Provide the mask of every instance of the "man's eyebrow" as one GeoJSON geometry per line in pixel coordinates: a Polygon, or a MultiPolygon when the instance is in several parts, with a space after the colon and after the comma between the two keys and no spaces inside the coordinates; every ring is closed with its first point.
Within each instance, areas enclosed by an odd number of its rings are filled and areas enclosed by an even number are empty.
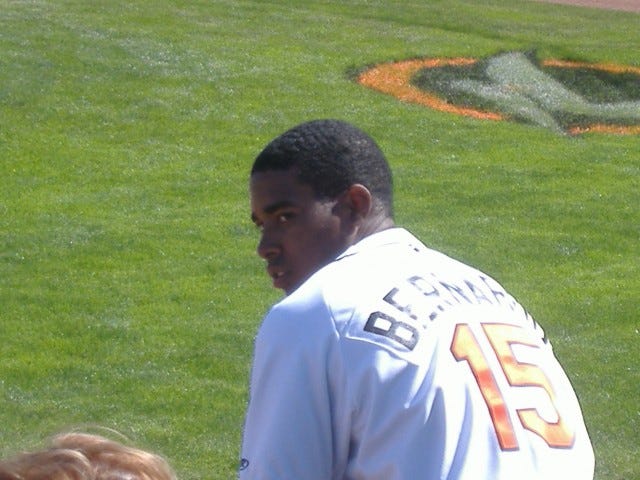
{"type": "Polygon", "coordinates": [[[290,200],[281,200],[283,201],[276,202],[264,208],[263,211],[264,213],[269,214],[273,213],[283,208],[287,208],[295,206],[295,203],[290,200]]]}
{"type": "MultiPolygon", "coordinates": [[[[263,213],[268,215],[276,212],[281,209],[295,206],[295,203],[289,200],[281,200],[283,201],[276,202],[265,207],[262,211],[263,213]]],[[[258,219],[254,211],[251,214],[251,219],[254,223],[258,223],[258,219]]]]}

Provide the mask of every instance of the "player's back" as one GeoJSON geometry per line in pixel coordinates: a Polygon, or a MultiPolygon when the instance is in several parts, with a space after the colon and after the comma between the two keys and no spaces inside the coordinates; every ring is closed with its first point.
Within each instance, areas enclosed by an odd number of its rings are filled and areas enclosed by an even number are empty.
{"type": "Polygon", "coordinates": [[[593,477],[593,453],[575,393],[542,331],[520,304],[489,276],[429,249],[403,229],[396,229],[378,234],[350,250],[318,277],[340,338],[336,355],[343,366],[330,372],[337,430],[350,429],[336,435],[350,435],[350,450],[343,478],[372,480],[465,479],[589,479],[593,477]]]}

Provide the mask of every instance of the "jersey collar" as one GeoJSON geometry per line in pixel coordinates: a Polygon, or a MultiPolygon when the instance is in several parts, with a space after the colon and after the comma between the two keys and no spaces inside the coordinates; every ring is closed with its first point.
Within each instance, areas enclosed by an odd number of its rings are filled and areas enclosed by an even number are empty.
{"type": "Polygon", "coordinates": [[[420,242],[409,232],[405,229],[400,227],[394,227],[372,234],[364,238],[350,247],[335,260],[340,260],[346,257],[357,254],[364,250],[375,249],[386,245],[403,243],[408,244],[420,244],[420,242]]]}

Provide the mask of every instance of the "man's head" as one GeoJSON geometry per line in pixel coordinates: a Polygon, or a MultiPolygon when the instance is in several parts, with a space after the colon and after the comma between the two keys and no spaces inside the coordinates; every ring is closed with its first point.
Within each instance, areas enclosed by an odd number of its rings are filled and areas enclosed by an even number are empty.
{"type": "Polygon", "coordinates": [[[333,198],[354,184],[361,184],[369,190],[378,209],[382,209],[385,215],[392,216],[392,175],[386,158],[374,140],[368,135],[351,124],[337,120],[316,120],[301,124],[287,131],[268,144],[255,160],[251,171],[252,175],[258,172],[295,169],[299,181],[312,187],[319,199],[333,198]]]}
{"type": "Polygon", "coordinates": [[[251,171],[251,197],[252,219],[262,231],[257,253],[267,261],[267,269],[276,287],[291,293],[316,271],[333,260],[348,247],[371,233],[393,226],[392,211],[392,177],[387,161],[378,146],[367,134],[347,123],[335,120],[317,120],[298,125],[275,139],[258,155],[251,171]]]}

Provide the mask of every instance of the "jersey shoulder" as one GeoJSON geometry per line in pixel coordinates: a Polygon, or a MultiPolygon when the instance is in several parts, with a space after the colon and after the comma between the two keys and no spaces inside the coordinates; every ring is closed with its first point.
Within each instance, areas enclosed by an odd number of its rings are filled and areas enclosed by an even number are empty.
{"type": "Polygon", "coordinates": [[[518,301],[505,290],[501,284],[485,273],[435,250],[430,249],[416,241],[385,245],[342,259],[323,273],[334,281],[322,280],[325,304],[333,319],[342,338],[372,344],[387,350],[410,361],[418,362],[433,346],[437,336],[447,336],[456,323],[484,322],[492,318],[525,326],[543,339],[544,333],[518,301]]]}

